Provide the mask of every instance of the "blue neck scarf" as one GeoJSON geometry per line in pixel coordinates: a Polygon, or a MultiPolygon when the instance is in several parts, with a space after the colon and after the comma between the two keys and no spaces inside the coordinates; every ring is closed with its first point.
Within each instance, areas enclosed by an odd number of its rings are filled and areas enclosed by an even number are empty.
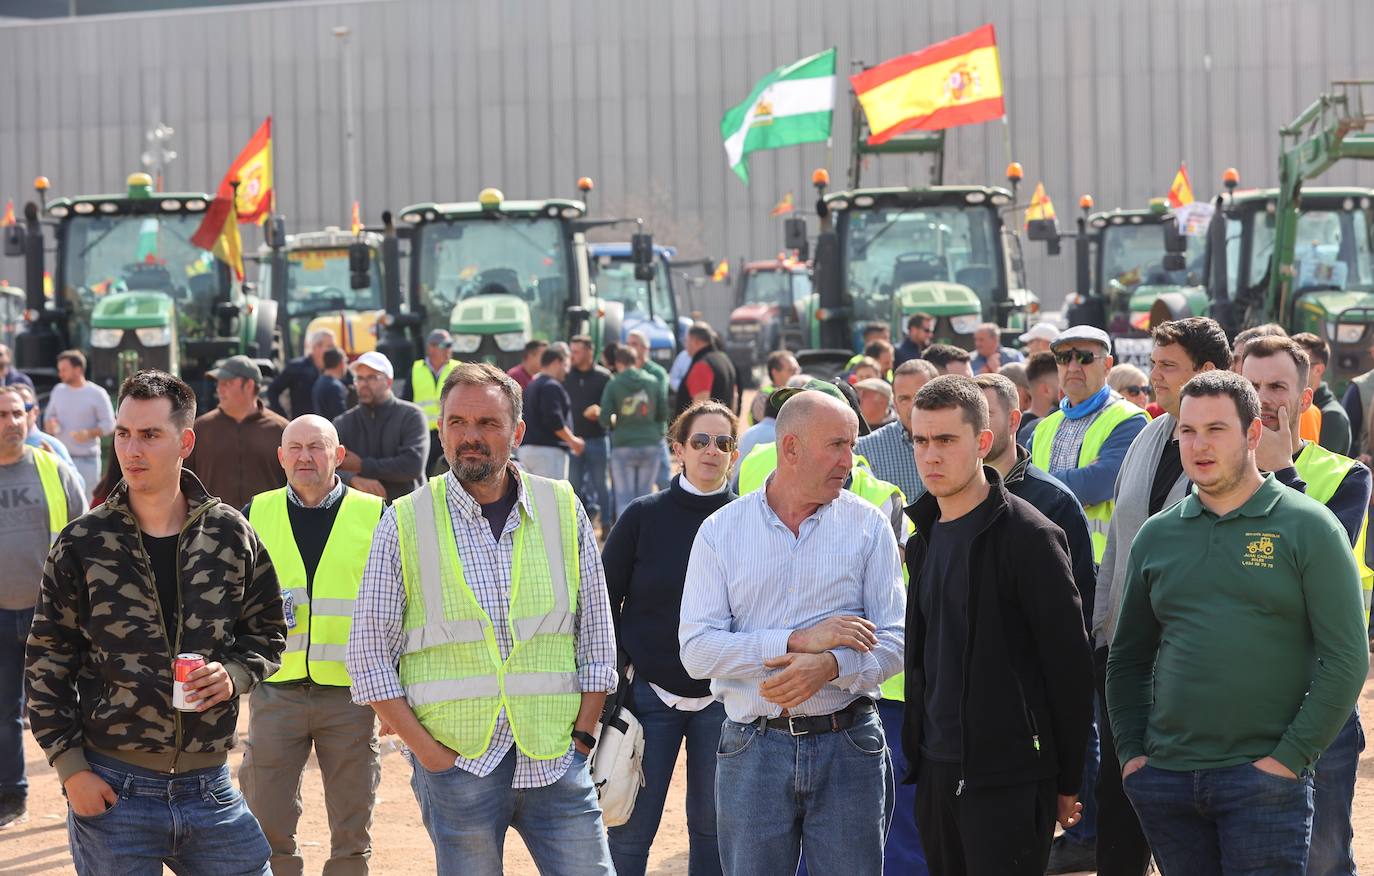
{"type": "Polygon", "coordinates": [[[1102,409],[1110,398],[1112,391],[1110,386],[1105,386],[1093,395],[1076,405],[1071,405],[1067,397],[1060,400],[1059,409],[1067,419],[1076,420],[1092,415],[1102,409]]]}

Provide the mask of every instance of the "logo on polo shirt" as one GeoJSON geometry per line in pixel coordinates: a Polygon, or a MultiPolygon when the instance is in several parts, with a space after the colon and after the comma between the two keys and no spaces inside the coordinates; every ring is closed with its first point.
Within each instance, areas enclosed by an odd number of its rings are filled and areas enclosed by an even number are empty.
{"type": "Polygon", "coordinates": [[[1251,539],[1246,546],[1245,553],[1241,560],[1241,566],[1271,569],[1275,566],[1273,561],[1276,548],[1275,542],[1281,537],[1277,534],[1273,533],[1250,532],[1245,534],[1247,538],[1251,539]]]}

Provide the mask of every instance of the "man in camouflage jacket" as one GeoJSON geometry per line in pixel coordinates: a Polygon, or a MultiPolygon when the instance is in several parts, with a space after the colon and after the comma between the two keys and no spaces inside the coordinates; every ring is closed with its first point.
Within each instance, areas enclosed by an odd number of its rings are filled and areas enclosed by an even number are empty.
{"type": "Polygon", "coordinates": [[[27,694],[31,729],[62,781],[69,804],[68,828],[72,853],[79,873],[139,871],[160,860],[179,872],[266,873],[269,850],[263,834],[229,778],[226,752],[236,744],[237,700],[278,668],[286,631],[278,583],[267,553],[244,517],[209,494],[182,462],[194,444],[195,397],[185,383],[161,372],[144,371],[126,380],[120,392],[114,447],[126,476],[105,503],[70,523],[57,538],[45,566],[39,603],[27,648],[27,694]],[[185,683],[194,712],[173,708],[173,661],[178,652],[203,655],[207,663],[185,683]]]}

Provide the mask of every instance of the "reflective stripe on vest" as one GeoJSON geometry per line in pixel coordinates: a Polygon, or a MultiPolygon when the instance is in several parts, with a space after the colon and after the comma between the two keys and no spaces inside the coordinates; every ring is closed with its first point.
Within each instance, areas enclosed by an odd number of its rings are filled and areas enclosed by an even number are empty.
{"type": "Polygon", "coordinates": [[[553,759],[567,753],[572,726],[581,705],[581,688],[577,676],[574,629],[580,585],[577,503],[570,484],[521,473],[521,485],[534,510],[531,518],[524,503],[516,503],[520,521],[514,532],[508,623],[513,647],[503,661],[491,620],[466,581],[447,500],[447,480],[440,476],[395,503],[406,604],[404,615],[400,677],[408,702],[423,726],[438,740],[469,759],[480,756],[489,747],[498,715],[504,707],[518,750],[533,759],[553,759]]]}
{"type": "Polygon", "coordinates": [[[68,510],[66,496],[58,470],[59,458],[40,448],[34,448],[33,457],[47,509],[50,535],[50,544],[55,542],[56,538],[68,521],[68,510]]]}
{"type": "MultiPolygon", "coordinates": [[[[1355,460],[1331,451],[1314,442],[1308,442],[1294,462],[1298,474],[1307,485],[1306,495],[1325,505],[1335,493],[1351,468],[1357,464],[1355,460]]],[[[1368,513],[1366,510],[1353,551],[1360,574],[1365,624],[1368,628],[1371,599],[1374,594],[1374,573],[1364,561],[1368,527],[1368,513]]]]}
{"type": "MultiPolygon", "coordinates": [[[[1079,450],[1078,468],[1086,467],[1096,460],[1102,447],[1117,427],[1134,416],[1144,416],[1144,411],[1124,399],[1117,399],[1104,408],[1089,427],[1082,440],[1079,450]]],[[[1065,419],[1064,412],[1057,410],[1039,420],[1033,433],[1031,463],[1052,475],[1050,464],[1055,436],[1065,419]]],[[[1108,530],[1114,509],[1112,499],[1083,507],[1087,518],[1095,563],[1101,563],[1105,551],[1108,530]]]]}
{"type": "Polygon", "coordinates": [[[381,498],[349,488],[345,492],[309,589],[307,585],[305,567],[291,527],[285,486],[253,497],[249,519],[272,560],[283,594],[289,594],[294,607],[294,625],[289,628],[280,668],[265,681],[272,683],[309,679],[319,684],[344,687],[352,684],[345,666],[345,654],[356,597],[374,531],[385,507],[381,498]]]}
{"type": "Polygon", "coordinates": [[[441,369],[437,377],[432,372],[427,359],[422,358],[413,363],[410,383],[413,400],[425,414],[430,430],[436,430],[440,419],[440,393],[443,385],[449,374],[458,363],[454,360],[449,360],[441,369]]]}

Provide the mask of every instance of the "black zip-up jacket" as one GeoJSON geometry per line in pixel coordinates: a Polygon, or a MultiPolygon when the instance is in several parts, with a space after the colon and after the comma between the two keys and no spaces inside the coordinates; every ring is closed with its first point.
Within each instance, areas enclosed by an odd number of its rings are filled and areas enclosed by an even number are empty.
{"type": "MultiPolygon", "coordinates": [[[[1080,788],[1089,727],[1093,716],[1093,678],[1090,651],[1063,531],[1025,501],[1008,493],[995,469],[983,467],[992,489],[983,505],[987,522],[970,546],[966,638],[961,706],[962,780],[968,787],[992,787],[1055,779],[1059,795],[1076,794],[1080,788]]],[[[918,594],[927,546],[926,538],[940,514],[937,498],[928,492],[906,509],[916,529],[905,546],[911,596],[907,599],[905,669],[906,708],[902,744],[910,767],[904,782],[914,783],[919,765],[925,691],[924,655],[925,623],[918,594]]],[[[961,586],[963,582],[943,582],[944,586],[961,586]]]]}

